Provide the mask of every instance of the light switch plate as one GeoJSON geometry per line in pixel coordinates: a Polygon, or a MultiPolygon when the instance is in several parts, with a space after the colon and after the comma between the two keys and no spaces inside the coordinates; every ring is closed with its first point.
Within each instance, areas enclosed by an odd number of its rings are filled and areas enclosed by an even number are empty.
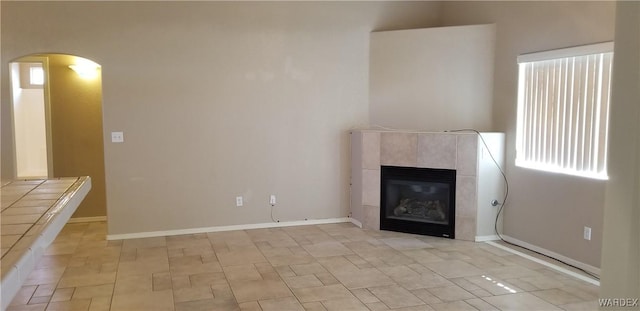
{"type": "Polygon", "coordinates": [[[123,132],[111,132],[111,142],[114,143],[123,143],[124,141],[124,137],[123,132]]]}

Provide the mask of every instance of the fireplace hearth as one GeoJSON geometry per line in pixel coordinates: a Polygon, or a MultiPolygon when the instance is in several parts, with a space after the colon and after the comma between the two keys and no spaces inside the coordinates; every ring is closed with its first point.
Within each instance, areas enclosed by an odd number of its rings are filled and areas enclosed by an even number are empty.
{"type": "Polygon", "coordinates": [[[450,238],[455,238],[455,199],[456,171],[448,169],[439,169],[389,166],[381,166],[381,174],[380,229],[450,238]]]}

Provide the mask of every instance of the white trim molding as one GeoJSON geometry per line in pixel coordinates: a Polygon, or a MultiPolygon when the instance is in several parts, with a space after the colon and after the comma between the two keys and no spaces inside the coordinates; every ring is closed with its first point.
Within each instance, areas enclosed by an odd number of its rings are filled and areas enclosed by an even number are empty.
{"type": "MultiPolygon", "coordinates": [[[[595,267],[570,258],[546,249],[537,246],[517,239],[509,236],[502,235],[505,241],[527,248],[545,255],[565,262],[569,264],[585,270],[596,275],[600,275],[600,268],[595,267]]],[[[550,262],[537,258],[514,249],[488,240],[486,243],[528,259],[563,273],[597,286],[600,286],[600,282],[592,278],[565,268],[550,262]]]]}
{"type": "Polygon", "coordinates": [[[361,222],[351,217],[349,217],[349,221],[353,224],[359,227],[359,228],[363,228],[363,226],[361,222]]]}
{"type": "Polygon", "coordinates": [[[254,229],[275,228],[295,226],[324,224],[343,223],[347,223],[351,222],[352,218],[346,217],[341,218],[315,219],[296,221],[274,222],[267,223],[249,224],[222,226],[206,227],[197,228],[147,232],[131,233],[107,235],[107,240],[115,240],[141,238],[168,236],[202,233],[254,229]]]}
{"type": "Polygon", "coordinates": [[[500,240],[499,236],[495,235],[486,235],[484,236],[476,236],[475,238],[475,242],[480,242],[493,241],[500,240]]]}

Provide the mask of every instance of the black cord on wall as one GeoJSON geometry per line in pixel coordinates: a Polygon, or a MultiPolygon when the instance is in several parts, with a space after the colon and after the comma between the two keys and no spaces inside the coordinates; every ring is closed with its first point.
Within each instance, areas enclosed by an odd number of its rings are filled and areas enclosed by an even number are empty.
{"type": "Polygon", "coordinates": [[[503,242],[507,244],[525,249],[532,252],[546,257],[571,267],[580,271],[588,275],[597,280],[601,280],[598,276],[584,269],[568,263],[564,261],[514,243],[505,240],[499,231],[497,226],[499,218],[506,204],[508,198],[509,190],[509,185],[507,177],[502,168],[496,160],[491,152],[482,135],[478,130],[472,129],[457,129],[453,130],[447,130],[444,132],[472,132],[476,133],[481,140],[489,155],[493,162],[500,172],[503,178],[505,185],[505,193],[499,209],[494,223],[494,230],[499,239],[503,242]]]}

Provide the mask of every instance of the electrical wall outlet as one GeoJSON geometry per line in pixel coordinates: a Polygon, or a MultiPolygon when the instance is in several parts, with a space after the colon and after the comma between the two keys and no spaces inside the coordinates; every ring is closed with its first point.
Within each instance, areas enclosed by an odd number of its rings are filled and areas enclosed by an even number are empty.
{"type": "Polygon", "coordinates": [[[272,205],[276,205],[276,196],[274,195],[270,195],[269,203],[272,205]]]}
{"type": "Polygon", "coordinates": [[[111,132],[111,139],[112,143],[123,143],[124,141],[124,137],[123,132],[111,132]]]}
{"type": "Polygon", "coordinates": [[[584,227],[583,236],[586,241],[587,240],[591,240],[591,229],[592,228],[584,226],[586,227],[584,227]]]}
{"type": "Polygon", "coordinates": [[[243,197],[241,196],[237,196],[236,199],[236,206],[239,207],[243,206],[243,197]]]}

